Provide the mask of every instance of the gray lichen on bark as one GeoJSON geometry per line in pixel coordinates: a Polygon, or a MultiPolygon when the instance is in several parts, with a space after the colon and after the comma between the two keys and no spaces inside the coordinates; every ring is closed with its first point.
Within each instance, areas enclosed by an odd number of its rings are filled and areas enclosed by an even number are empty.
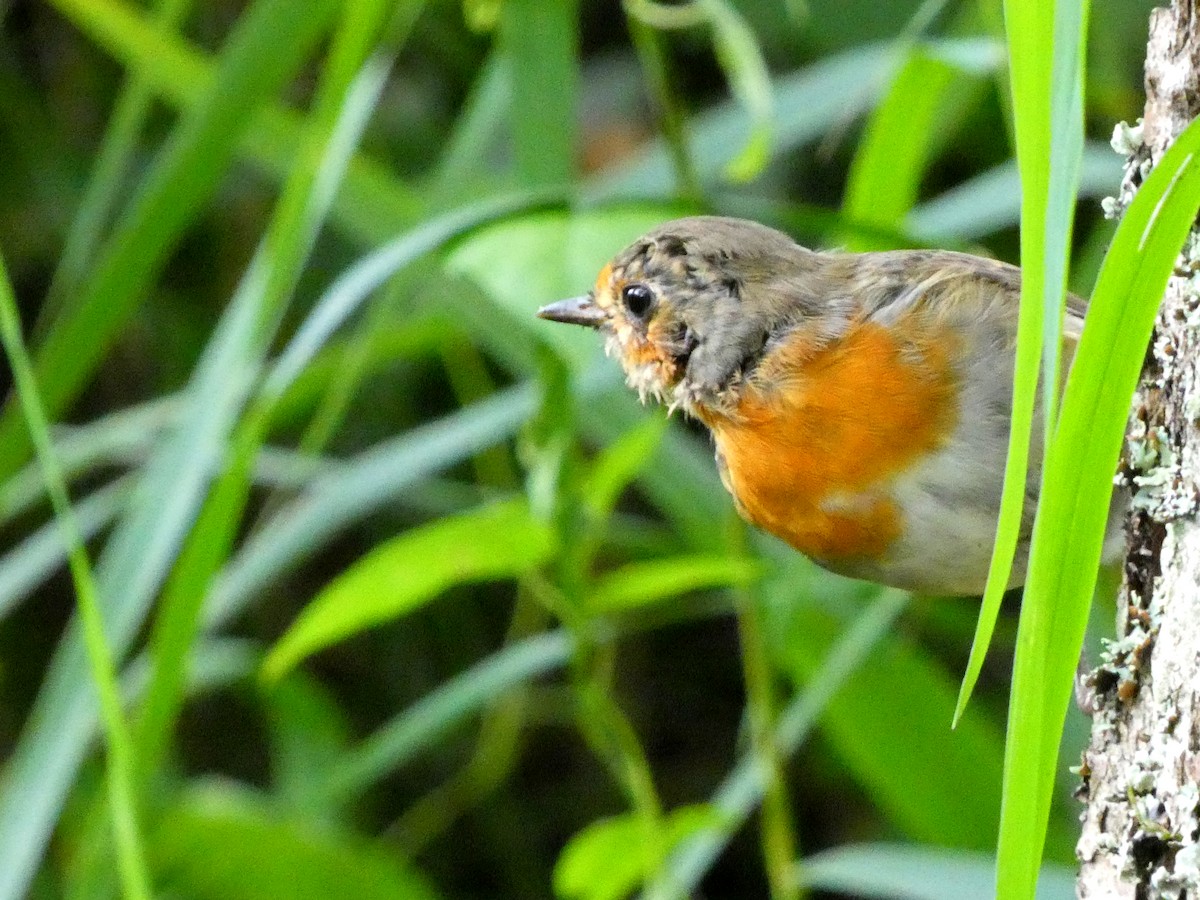
{"type": "MultiPolygon", "coordinates": [[[[1079,898],[1138,898],[1200,899],[1200,520],[1200,241],[1194,231],[1167,288],[1131,417],[1123,474],[1134,495],[1128,526],[1130,545],[1119,602],[1118,640],[1111,644],[1094,676],[1097,700],[1091,743],[1082,760],[1083,831],[1076,851],[1081,864],[1078,886],[1079,898]]],[[[1106,205],[1106,211],[1118,215],[1153,164],[1200,110],[1200,14],[1196,0],[1178,0],[1152,14],[1146,64],[1146,107],[1141,127],[1118,126],[1113,145],[1129,157],[1120,194],[1106,205]]]]}

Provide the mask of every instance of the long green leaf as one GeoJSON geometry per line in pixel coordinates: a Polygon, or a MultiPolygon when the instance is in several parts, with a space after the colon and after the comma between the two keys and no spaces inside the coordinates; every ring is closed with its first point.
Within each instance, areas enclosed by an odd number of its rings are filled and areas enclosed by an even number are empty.
{"type": "Polygon", "coordinates": [[[569,662],[577,644],[565,630],[533,636],[503,649],[445,683],[389,721],[332,765],[321,791],[334,799],[353,798],[407,762],[457,723],[509,690],[534,678],[560,668],[569,662]]]}
{"type": "Polygon", "coordinates": [[[493,506],[411,530],[375,549],[327,586],[304,610],[298,619],[273,648],[264,662],[263,673],[267,679],[276,680],[308,655],[360,631],[411,612],[455,584],[513,577],[545,562],[554,550],[553,533],[546,525],[535,520],[524,503],[510,503],[493,506]]]}
{"type": "MultiPolygon", "coordinates": [[[[138,142],[150,112],[153,94],[151,85],[142,73],[132,72],[115,103],[85,191],[66,238],[48,293],[47,302],[39,315],[44,319],[53,318],[65,297],[74,293],[80,285],[116,209],[133,165],[138,142]]],[[[158,0],[152,5],[155,24],[164,31],[174,31],[191,8],[192,0],[158,0]]]]}
{"type": "Polygon", "coordinates": [[[266,799],[246,789],[216,783],[188,791],[162,818],[153,846],[157,871],[164,882],[177,885],[184,896],[247,900],[270,897],[276,900],[324,900],[340,896],[360,900],[436,900],[437,894],[425,878],[391,849],[331,830],[294,823],[280,816],[266,799]]]}
{"type": "Polygon", "coordinates": [[[575,170],[576,144],[576,94],[578,86],[578,28],[579,0],[559,0],[551,4],[538,0],[505,0],[501,7],[500,26],[500,45],[506,53],[512,80],[512,90],[509,120],[512,128],[517,174],[522,186],[529,188],[566,185],[575,170]]]}
{"type": "Polygon", "coordinates": [[[746,585],[762,575],[762,567],[756,561],[728,556],[690,555],[628,564],[605,575],[597,581],[588,599],[588,607],[594,613],[615,613],[654,603],[663,599],[699,589],[746,585]]]}
{"type": "MultiPolygon", "coordinates": [[[[237,137],[266,98],[270,98],[297,69],[325,31],[336,4],[331,0],[261,0],[250,8],[228,40],[216,77],[205,99],[183,117],[114,230],[85,289],[52,326],[36,354],[36,372],[48,413],[55,418],[85,384],[118,332],[144,298],[177,241],[211,197],[234,156],[237,137]]],[[[29,446],[16,410],[10,403],[0,418],[0,478],[12,473],[26,458],[29,446]]],[[[113,29],[128,29],[130,13],[111,0],[59,0],[59,8],[67,15],[87,19],[113,29]]]]}
{"type": "MultiPolygon", "coordinates": [[[[272,261],[271,274],[263,289],[260,341],[291,297],[302,268],[349,161],[383,89],[393,62],[385,57],[368,58],[392,9],[379,0],[354,4],[345,9],[320,80],[295,169],[288,180],[268,228],[266,252],[272,261]]],[[[182,697],[189,650],[196,636],[202,604],[216,570],[228,556],[251,485],[254,459],[265,438],[270,408],[262,402],[254,404],[238,424],[231,440],[229,460],[200,511],[164,591],[152,638],[155,673],[139,725],[138,750],[147,774],[156,770],[182,697]]]]}
{"type": "Polygon", "coordinates": [[[151,895],[133,794],[134,775],[132,745],[120,698],[113,652],[106,641],[104,621],[93,572],[54,451],[47,421],[22,335],[17,305],[2,257],[0,257],[0,339],[11,367],[18,398],[54,508],[56,518],[66,544],[85,641],[92,682],[100,703],[108,754],[106,773],[110,813],[118,851],[118,867],[128,900],[147,900],[151,895]]]}
{"type": "MultiPolygon", "coordinates": [[[[804,884],[812,889],[881,900],[903,897],[907,900],[992,900],[996,897],[994,881],[995,858],[990,854],[918,845],[894,844],[859,844],[834,848],[805,858],[799,871],[804,884]]],[[[1037,900],[1072,900],[1075,896],[1075,873],[1065,866],[1048,864],[1042,868],[1037,900]]]]}
{"type": "Polygon", "coordinates": [[[955,724],[961,718],[982,667],[1014,562],[1022,526],[1039,370],[1042,376],[1043,441],[1033,444],[1047,449],[1056,416],[1062,325],[1073,222],[1083,147],[1083,77],[1088,0],[1006,0],[1004,8],[1010,48],[1010,72],[1015,117],[1017,159],[1021,174],[1021,254],[1022,280],[1011,423],[1000,517],[977,627],[954,715],[955,724]]]}
{"type": "MultiPolygon", "coordinates": [[[[955,67],[917,47],[896,75],[887,93],[869,120],[852,162],[843,201],[843,213],[852,220],[885,227],[898,227],[914,204],[933,149],[939,140],[944,140],[948,119],[953,120],[952,107],[961,106],[976,93],[966,75],[955,67]]],[[[860,235],[849,235],[847,249],[858,251],[887,248],[860,235]]]]}
{"type": "Polygon", "coordinates": [[[1129,408],[1158,306],[1184,240],[1200,208],[1200,121],[1195,121],[1179,137],[1139,189],[1120,224],[1103,265],[1064,395],[1061,416],[1047,458],[1046,476],[1034,532],[1032,557],[1019,629],[1010,712],[997,878],[1000,897],[1033,897],[1055,773],[1057,749],[1096,578],[1109,511],[1112,484],[1129,408]]]}
{"type": "MultiPolygon", "coordinates": [[[[106,632],[115,657],[121,657],[132,640],[195,515],[257,369],[282,305],[291,293],[303,257],[311,247],[336,184],[336,164],[308,183],[313,190],[289,192],[281,202],[281,211],[237,289],[190,382],[186,410],[146,466],[130,509],[108,542],[97,568],[98,589],[106,608],[106,632]]],[[[22,895],[91,738],[95,718],[78,627],[71,627],[60,643],[14,756],[9,761],[0,801],[0,856],[8,864],[0,869],[0,899],[22,895]]],[[[185,122],[157,177],[198,153],[206,153],[229,135],[211,133],[220,124],[235,129],[248,113],[243,106],[273,78],[283,78],[285,66],[270,52],[264,59],[268,74],[254,72],[253,54],[282,34],[316,37],[312,5],[276,0],[260,0],[230,39],[224,77],[216,80],[213,101],[228,105],[229,111],[203,111],[185,122]],[[303,28],[291,21],[305,18],[303,28]]],[[[153,180],[122,227],[154,230],[156,217],[174,190],[153,180]]],[[[190,193],[176,198],[198,204],[211,181],[184,179],[190,193]]],[[[107,255],[108,265],[145,239],[134,235],[107,255]]],[[[162,226],[182,228],[186,220],[172,211],[162,226]]],[[[113,288],[137,286],[118,273],[113,288]]],[[[152,267],[139,269],[141,278],[150,278],[152,267]]],[[[294,175],[299,182],[304,180],[306,167],[294,175]]],[[[310,151],[320,159],[320,142],[310,151]]],[[[106,283],[99,274],[91,286],[106,283]]]]}

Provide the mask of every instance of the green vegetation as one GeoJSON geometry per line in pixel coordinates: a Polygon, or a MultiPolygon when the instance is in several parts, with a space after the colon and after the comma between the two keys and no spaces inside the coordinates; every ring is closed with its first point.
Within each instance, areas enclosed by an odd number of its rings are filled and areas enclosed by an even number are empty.
{"type": "Polygon", "coordinates": [[[265,0],[201,5],[178,0],[26,0],[0,11],[0,322],[10,371],[0,425],[0,898],[554,897],[585,900],[684,895],[989,897],[998,860],[1003,897],[1029,897],[1045,851],[1041,893],[1068,898],[1076,816],[1068,771],[1088,726],[1067,700],[1092,593],[1111,468],[1155,302],[1198,203],[1194,129],[1138,196],[1117,233],[1098,211],[1121,177],[1107,134],[1141,110],[1140,68],[1149,2],[1096,5],[989,0],[695,0],[679,3],[558,0],[265,0]],[[637,403],[591,335],[536,320],[538,305],[585,291],[612,252],[661,220],[700,210],[759,218],[816,247],[956,247],[1027,263],[1023,429],[1047,428],[1049,481],[1023,614],[993,591],[968,668],[977,601],[913,597],[834,577],[736,519],[700,430],[637,403]],[[1039,359],[1053,360],[1063,286],[1091,296],[1096,306],[1059,412],[1044,424],[1031,420],[1039,359]]]}

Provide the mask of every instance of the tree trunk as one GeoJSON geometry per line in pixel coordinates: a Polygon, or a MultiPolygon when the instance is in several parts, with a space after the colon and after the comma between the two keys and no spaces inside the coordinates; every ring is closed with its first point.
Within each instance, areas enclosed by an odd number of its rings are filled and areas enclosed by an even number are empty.
{"type": "MultiPolygon", "coordinates": [[[[1091,744],[1083,756],[1081,793],[1086,805],[1077,853],[1081,864],[1079,898],[1200,899],[1200,518],[1200,310],[1200,243],[1194,231],[1169,283],[1133,409],[1126,449],[1126,476],[1135,494],[1129,524],[1130,549],[1118,605],[1119,637],[1094,675],[1098,709],[1094,717],[1091,744]]],[[[1142,130],[1119,126],[1113,145],[1130,156],[1120,196],[1108,208],[1118,215],[1146,173],[1200,109],[1200,0],[1174,0],[1169,8],[1153,11],[1144,73],[1147,99],[1142,130]]]]}

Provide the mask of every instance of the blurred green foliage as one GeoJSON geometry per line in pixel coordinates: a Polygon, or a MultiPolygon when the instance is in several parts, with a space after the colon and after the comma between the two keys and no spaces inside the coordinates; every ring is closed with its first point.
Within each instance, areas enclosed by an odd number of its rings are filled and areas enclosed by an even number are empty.
{"type": "MultiPolygon", "coordinates": [[[[1015,260],[1019,203],[999,2],[700,0],[687,4],[504,0],[372,3],[20,0],[0,4],[0,238],[79,528],[86,539],[135,748],[129,764],[135,842],[157,895],[183,897],[621,897],[647,880],[651,896],[789,897],[810,889],[888,896],[872,877],[892,866],[905,896],[984,897],[996,838],[1013,610],[1005,611],[973,705],[955,732],[948,728],[974,624],[974,602],[901,596],[823,573],[779,543],[738,524],[699,430],[636,403],[591,338],[534,319],[539,304],[584,291],[610,253],[659,221],[699,209],[760,218],[813,245],[962,247],[1015,260]]],[[[0,898],[111,897],[130,890],[115,868],[105,746],[61,537],[14,397],[0,417],[0,898]]],[[[1111,229],[1097,203],[1119,183],[1119,158],[1104,144],[1115,120],[1136,118],[1148,1],[1092,9],[1074,289],[1087,294],[1111,229]]],[[[1064,778],[1051,813],[1049,858],[1070,863],[1076,813],[1064,778]]],[[[1069,720],[1067,746],[1078,748],[1084,724],[1069,720]]]]}

